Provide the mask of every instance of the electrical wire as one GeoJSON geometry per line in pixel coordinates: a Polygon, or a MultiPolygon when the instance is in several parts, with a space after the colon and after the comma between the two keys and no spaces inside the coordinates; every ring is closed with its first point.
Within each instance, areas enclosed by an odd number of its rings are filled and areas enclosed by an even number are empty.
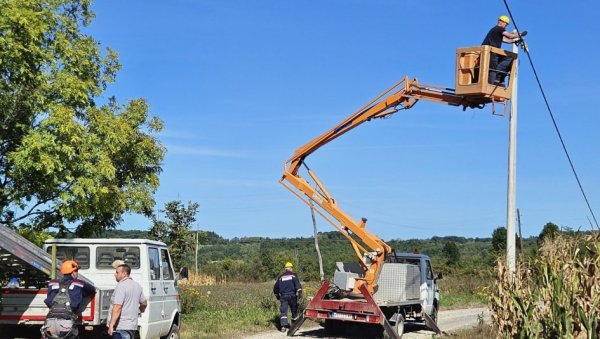
{"type": "MultiPolygon", "coordinates": [[[[531,56],[529,52],[528,48],[523,48],[527,56],[535,77],[537,83],[545,103],[546,107],[551,119],[563,149],[571,168],[579,187],[585,201],[594,221],[596,225],[596,228],[600,230],[600,227],[588,199],[570,156],[557,124],[538,75],[536,70],[531,56]]],[[[511,20],[517,32],[520,37],[520,31],[518,27],[507,2],[507,0],[503,0],[504,3],[511,20]]]]}

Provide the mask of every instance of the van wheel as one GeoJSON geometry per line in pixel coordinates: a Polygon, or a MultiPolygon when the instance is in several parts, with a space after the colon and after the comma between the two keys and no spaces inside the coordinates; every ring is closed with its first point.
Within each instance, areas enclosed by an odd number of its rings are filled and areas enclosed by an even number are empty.
{"type": "Polygon", "coordinates": [[[167,339],[179,339],[180,337],[179,333],[179,329],[178,325],[174,324],[173,324],[170,329],[169,334],[165,337],[162,338],[167,339]]]}

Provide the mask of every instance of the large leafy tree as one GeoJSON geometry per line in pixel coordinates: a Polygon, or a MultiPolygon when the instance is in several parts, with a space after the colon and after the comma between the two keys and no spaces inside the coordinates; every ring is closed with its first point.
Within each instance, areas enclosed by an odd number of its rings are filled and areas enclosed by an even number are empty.
{"type": "Polygon", "coordinates": [[[149,107],[144,99],[135,99],[122,106],[113,97],[101,104],[96,100],[113,80],[120,66],[115,52],[109,49],[102,52],[98,42],[82,31],[93,19],[89,0],[0,0],[0,223],[11,225],[25,224],[40,229],[57,226],[63,232],[69,228],[75,228],[76,233],[83,236],[114,228],[121,220],[124,213],[143,213],[149,217],[154,203],[153,194],[159,183],[160,166],[165,150],[155,136],[162,128],[162,121],[149,117],[149,107]]]}
{"type": "Polygon", "coordinates": [[[160,212],[164,212],[167,220],[161,220],[155,215],[152,216],[153,226],[150,231],[150,235],[157,240],[165,242],[168,246],[172,257],[177,265],[182,265],[186,254],[194,248],[195,244],[194,236],[191,231],[193,224],[196,220],[196,215],[199,205],[194,202],[189,201],[187,207],[182,204],[181,201],[170,201],[165,204],[165,209],[160,212]]]}

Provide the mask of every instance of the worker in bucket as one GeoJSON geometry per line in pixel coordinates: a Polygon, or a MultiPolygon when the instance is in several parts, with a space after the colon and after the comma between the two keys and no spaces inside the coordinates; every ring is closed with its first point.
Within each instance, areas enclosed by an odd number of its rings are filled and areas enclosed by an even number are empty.
{"type": "MultiPolygon", "coordinates": [[[[506,43],[520,43],[525,35],[527,35],[527,31],[522,31],[520,35],[516,33],[511,33],[506,31],[506,27],[510,24],[510,20],[507,16],[503,15],[498,18],[497,25],[491,28],[484,39],[481,45],[487,45],[498,48],[501,48],[503,42],[506,43]]],[[[504,81],[508,71],[510,69],[513,59],[507,56],[502,56],[491,52],[489,69],[490,67],[488,83],[503,87],[505,86],[504,81]]]]}
{"type": "Polygon", "coordinates": [[[78,279],[79,264],[73,260],[67,260],[62,263],[60,271],[63,276],[60,280],[57,279],[49,281],[47,298],[43,301],[50,309],[44,324],[41,329],[43,338],[56,339],[78,338],[78,330],[76,321],[78,318],[78,312],[84,298],[95,293],[95,287],[85,281],[78,279]]]}
{"type": "Polygon", "coordinates": [[[287,318],[288,310],[288,306],[291,310],[292,318],[295,321],[298,317],[298,300],[301,296],[302,290],[300,282],[297,276],[293,271],[293,264],[290,262],[286,262],[284,266],[286,271],[279,276],[278,277],[273,288],[273,292],[278,300],[280,301],[280,306],[281,316],[280,318],[281,332],[286,332],[289,327],[288,316],[287,318]]]}

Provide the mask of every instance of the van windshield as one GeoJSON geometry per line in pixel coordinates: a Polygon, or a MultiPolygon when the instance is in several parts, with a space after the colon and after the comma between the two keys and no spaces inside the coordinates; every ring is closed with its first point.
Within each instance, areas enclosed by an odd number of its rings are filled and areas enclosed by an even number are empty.
{"type": "Polygon", "coordinates": [[[96,268],[101,269],[113,269],[112,264],[115,260],[122,260],[125,264],[129,265],[133,269],[140,268],[140,248],[136,246],[99,246],[96,250],[96,268]]]}

